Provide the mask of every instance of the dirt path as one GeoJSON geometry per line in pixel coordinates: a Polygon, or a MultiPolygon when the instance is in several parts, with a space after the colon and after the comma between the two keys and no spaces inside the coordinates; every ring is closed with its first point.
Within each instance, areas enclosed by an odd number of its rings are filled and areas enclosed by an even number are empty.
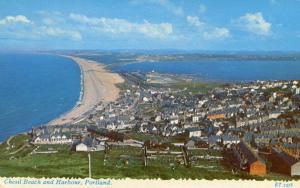
{"type": "Polygon", "coordinates": [[[13,152],[9,153],[10,155],[15,154],[24,149],[24,148],[28,146],[27,142],[26,144],[22,145],[20,148],[13,152]]]}
{"type": "Polygon", "coordinates": [[[9,147],[10,147],[10,143],[11,139],[15,136],[11,136],[7,139],[6,143],[8,146],[9,147]]]}

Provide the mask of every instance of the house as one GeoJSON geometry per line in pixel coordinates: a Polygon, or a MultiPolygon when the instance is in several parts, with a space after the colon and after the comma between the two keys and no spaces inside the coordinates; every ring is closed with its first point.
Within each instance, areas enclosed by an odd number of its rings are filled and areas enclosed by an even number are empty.
{"type": "Polygon", "coordinates": [[[277,110],[275,111],[273,111],[269,113],[269,119],[275,118],[274,119],[279,117],[281,114],[281,112],[277,110]]]}
{"type": "Polygon", "coordinates": [[[158,130],[156,126],[151,126],[151,131],[150,132],[154,134],[158,134],[158,130]]]}
{"type": "Polygon", "coordinates": [[[113,130],[117,129],[117,124],[116,126],[113,122],[112,124],[108,124],[106,127],[106,129],[113,130]]]}
{"type": "Polygon", "coordinates": [[[157,115],[155,118],[155,122],[158,122],[162,120],[160,119],[162,119],[160,115],[157,115]]]}
{"type": "Polygon", "coordinates": [[[42,134],[38,136],[37,136],[33,139],[33,143],[36,144],[68,144],[72,143],[72,139],[68,136],[67,137],[64,133],[63,135],[57,134],[52,135],[45,133],[47,134],[42,134]]]}
{"type": "Polygon", "coordinates": [[[88,146],[84,143],[78,143],[80,144],[76,145],[76,151],[84,151],[84,152],[88,151],[88,146]]]}
{"type": "Polygon", "coordinates": [[[170,124],[174,125],[179,123],[179,119],[178,115],[173,114],[170,118],[170,124]]]}
{"type": "Polygon", "coordinates": [[[199,122],[200,118],[200,116],[194,116],[193,115],[192,120],[194,123],[199,122]]]}
{"type": "Polygon", "coordinates": [[[206,117],[211,120],[224,119],[225,118],[225,114],[223,113],[212,113],[214,114],[210,114],[206,117]]]}
{"type": "Polygon", "coordinates": [[[236,118],[236,127],[243,127],[249,124],[248,123],[248,122],[246,118],[241,119],[243,118],[236,118]]]}
{"type": "Polygon", "coordinates": [[[240,138],[238,136],[228,135],[223,135],[221,136],[223,144],[225,145],[238,144],[240,142],[240,138]]]}
{"type": "Polygon", "coordinates": [[[150,98],[149,98],[145,96],[144,98],[143,96],[143,101],[145,102],[149,102],[150,100],[150,98]]]}
{"type": "Polygon", "coordinates": [[[78,141],[80,142],[75,143],[75,151],[80,152],[97,151],[101,151],[105,150],[105,144],[104,142],[100,142],[97,140],[90,137],[86,137],[83,141],[78,141]]]}
{"type": "Polygon", "coordinates": [[[274,146],[271,151],[271,156],[270,154],[269,160],[272,164],[272,168],[271,169],[272,171],[288,175],[293,176],[300,176],[300,161],[297,160],[297,159],[283,151],[278,148],[274,148],[274,146]]]}
{"type": "Polygon", "coordinates": [[[262,176],[266,174],[266,165],[265,163],[255,152],[247,143],[242,140],[240,143],[234,146],[233,147],[233,151],[239,165],[242,170],[246,170],[248,171],[250,175],[255,175],[262,176]]]}
{"type": "Polygon", "coordinates": [[[201,129],[198,127],[189,127],[191,128],[187,128],[186,130],[189,134],[189,138],[194,137],[201,137],[201,129]]]}

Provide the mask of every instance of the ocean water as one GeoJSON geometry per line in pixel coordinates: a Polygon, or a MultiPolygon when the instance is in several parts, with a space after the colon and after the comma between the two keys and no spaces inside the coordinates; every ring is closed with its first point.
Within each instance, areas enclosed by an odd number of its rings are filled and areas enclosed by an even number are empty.
{"type": "Polygon", "coordinates": [[[2,141],[11,135],[21,132],[30,130],[33,127],[47,122],[70,110],[76,103],[79,98],[80,90],[80,67],[70,59],[58,56],[41,54],[2,54],[0,56],[0,141],[2,141]]]}
{"type": "Polygon", "coordinates": [[[203,80],[212,81],[236,82],[243,81],[268,80],[293,80],[300,79],[300,61],[270,61],[272,60],[264,61],[259,60],[255,61],[228,61],[221,60],[217,61],[175,61],[153,62],[146,62],[127,64],[112,68],[116,71],[125,72],[139,71],[145,73],[149,72],[153,70],[162,73],[187,74],[195,75],[203,80]]]}
{"type": "MultiPolygon", "coordinates": [[[[0,141],[2,141],[11,135],[21,132],[28,131],[33,127],[46,123],[51,120],[70,110],[76,103],[79,98],[80,90],[80,71],[79,66],[70,59],[58,56],[41,54],[6,54],[0,53],[0,141]]],[[[218,61],[180,61],[158,62],[144,62],[121,65],[112,67],[114,71],[123,72],[129,72],[138,71],[146,73],[153,70],[161,73],[190,74],[194,75],[204,80],[219,81],[234,81],[275,80],[292,80],[300,79],[300,61],[228,61],[220,60],[218,61]]]]}

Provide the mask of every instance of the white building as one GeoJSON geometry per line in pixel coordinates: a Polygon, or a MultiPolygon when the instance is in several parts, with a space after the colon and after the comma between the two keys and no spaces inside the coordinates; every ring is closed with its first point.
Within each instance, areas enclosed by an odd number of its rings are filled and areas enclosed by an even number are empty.
{"type": "Polygon", "coordinates": [[[170,118],[170,122],[173,126],[174,125],[179,123],[179,117],[178,116],[173,114],[170,118]]]}
{"type": "Polygon", "coordinates": [[[157,122],[161,121],[161,116],[159,114],[157,117],[156,115],[155,122],[157,122]]]}
{"type": "Polygon", "coordinates": [[[192,137],[201,137],[201,129],[198,127],[193,127],[188,129],[190,139],[192,137]]]}
{"type": "Polygon", "coordinates": [[[193,115],[192,120],[194,123],[199,122],[200,118],[199,116],[194,116],[193,115]]]}
{"type": "Polygon", "coordinates": [[[276,118],[277,118],[282,114],[280,112],[276,111],[272,112],[270,112],[269,115],[269,119],[276,118]]]}
{"type": "Polygon", "coordinates": [[[88,148],[89,147],[85,144],[83,143],[79,143],[81,144],[76,145],[76,151],[85,151],[83,152],[89,151],[88,148]]]}
{"type": "Polygon", "coordinates": [[[34,144],[67,144],[72,143],[72,139],[67,137],[66,135],[51,135],[53,136],[47,135],[40,135],[42,136],[38,136],[33,140],[34,144]]]}

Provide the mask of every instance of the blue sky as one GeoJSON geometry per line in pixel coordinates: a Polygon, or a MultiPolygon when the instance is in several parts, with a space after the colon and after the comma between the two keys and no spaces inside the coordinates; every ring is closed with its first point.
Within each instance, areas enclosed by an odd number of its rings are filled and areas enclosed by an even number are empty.
{"type": "Polygon", "coordinates": [[[0,0],[0,49],[132,49],[173,49],[196,50],[232,50],[271,51],[275,50],[286,51],[300,51],[300,0],[185,0],[76,0],[6,0],[0,0]]]}

